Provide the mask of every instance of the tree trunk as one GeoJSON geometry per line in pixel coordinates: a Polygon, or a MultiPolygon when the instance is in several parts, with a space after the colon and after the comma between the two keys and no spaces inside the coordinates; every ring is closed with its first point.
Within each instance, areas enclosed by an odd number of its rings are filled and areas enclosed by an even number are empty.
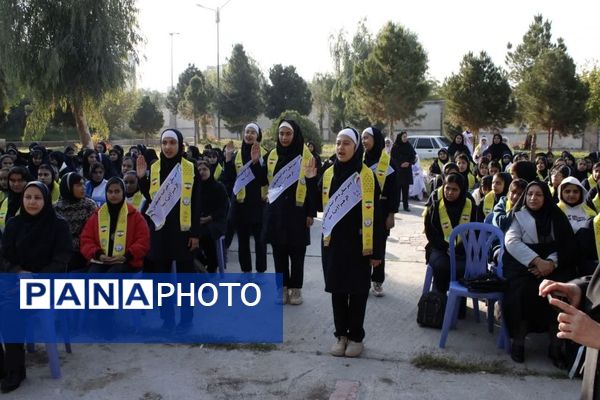
{"type": "Polygon", "coordinates": [[[83,106],[76,102],[71,103],[73,113],[75,120],[76,126],[81,142],[82,148],[94,149],[85,114],[83,110],[83,106]]]}
{"type": "Polygon", "coordinates": [[[194,144],[196,147],[199,141],[200,135],[199,123],[198,118],[194,118],[194,144]]]}
{"type": "Polygon", "coordinates": [[[550,133],[549,150],[550,151],[552,151],[554,143],[555,132],[554,128],[552,128],[550,133]]]}
{"type": "Polygon", "coordinates": [[[479,134],[480,130],[479,128],[475,128],[472,132],[473,136],[473,140],[472,145],[473,143],[473,149],[474,149],[478,146],[479,142],[479,134]]]}
{"type": "Polygon", "coordinates": [[[393,143],[395,141],[394,134],[394,122],[393,118],[389,117],[388,119],[389,123],[389,136],[393,143]]]}
{"type": "Polygon", "coordinates": [[[323,126],[324,114],[322,113],[320,113],[318,117],[319,131],[321,139],[323,138],[323,126]]]}
{"type": "Polygon", "coordinates": [[[531,132],[531,146],[530,159],[533,160],[535,159],[536,148],[537,144],[537,135],[535,130],[534,128],[531,132]]]}

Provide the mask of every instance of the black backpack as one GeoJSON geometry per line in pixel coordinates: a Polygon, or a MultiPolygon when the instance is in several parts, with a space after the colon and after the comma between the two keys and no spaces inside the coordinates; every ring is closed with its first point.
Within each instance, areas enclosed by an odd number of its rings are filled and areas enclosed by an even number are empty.
{"type": "Polygon", "coordinates": [[[418,303],[417,322],[420,326],[440,329],[442,328],[447,298],[446,294],[431,291],[422,295],[418,303]]]}

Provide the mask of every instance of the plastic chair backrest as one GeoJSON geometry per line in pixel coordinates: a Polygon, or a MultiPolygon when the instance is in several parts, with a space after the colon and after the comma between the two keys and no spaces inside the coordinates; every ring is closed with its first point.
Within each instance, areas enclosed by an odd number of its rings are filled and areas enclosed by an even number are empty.
{"type": "Polygon", "coordinates": [[[484,221],[485,224],[491,224],[493,223],[493,219],[494,213],[492,212],[490,212],[486,217],[484,221]]]}
{"type": "Polygon", "coordinates": [[[456,281],[456,241],[460,236],[461,244],[464,246],[466,259],[465,268],[465,278],[472,278],[480,276],[488,272],[488,261],[490,249],[495,242],[499,243],[498,263],[496,271],[498,276],[502,276],[502,257],[504,250],[504,234],[500,229],[490,224],[473,222],[471,223],[462,224],[454,228],[449,238],[449,250],[451,273],[451,281],[456,281]]]}

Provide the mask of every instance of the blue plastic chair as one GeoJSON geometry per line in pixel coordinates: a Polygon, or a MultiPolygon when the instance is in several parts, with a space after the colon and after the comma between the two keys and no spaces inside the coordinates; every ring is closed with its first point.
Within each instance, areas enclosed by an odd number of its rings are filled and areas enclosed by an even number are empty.
{"type": "Polygon", "coordinates": [[[226,267],[226,257],[225,255],[226,251],[224,241],[225,243],[225,236],[223,235],[218,238],[216,242],[216,246],[218,262],[218,268],[221,275],[223,275],[225,271],[226,267]]]}
{"type": "Polygon", "coordinates": [[[484,221],[485,224],[492,224],[494,213],[492,212],[490,212],[486,217],[484,221]]]}
{"type": "MultiPolygon", "coordinates": [[[[28,332],[26,340],[26,348],[28,353],[35,353],[35,339],[33,336],[34,327],[36,322],[39,323],[40,329],[46,332],[50,335],[47,343],[45,343],[49,366],[52,378],[57,379],[61,379],[61,370],[57,343],[56,324],[57,320],[54,315],[54,313],[44,313],[42,316],[34,315],[27,320],[28,332]]],[[[65,316],[58,321],[62,325],[65,344],[65,349],[67,353],[72,353],[70,341],[68,334],[68,324],[67,317],[65,316]]]]}
{"type": "MultiPolygon", "coordinates": [[[[451,273],[451,279],[440,340],[439,347],[444,349],[447,338],[450,329],[456,325],[459,307],[459,299],[463,297],[475,299],[487,299],[488,303],[487,318],[489,332],[493,334],[494,318],[493,312],[496,301],[502,304],[503,292],[493,292],[483,293],[470,291],[457,280],[456,271],[457,267],[456,256],[456,240],[460,237],[465,250],[466,259],[464,275],[465,279],[478,277],[488,272],[488,253],[493,241],[498,241],[500,245],[496,274],[502,278],[502,255],[504,251],[504,234],[500,229],[490,224],[478,223],[467,223],[454,228],[449,239],[450,245],[449,249],[451,273]]],[[[503,321],[498,341],[498,347],[509,351],[509,343],[507,330],[503,321]]]]}

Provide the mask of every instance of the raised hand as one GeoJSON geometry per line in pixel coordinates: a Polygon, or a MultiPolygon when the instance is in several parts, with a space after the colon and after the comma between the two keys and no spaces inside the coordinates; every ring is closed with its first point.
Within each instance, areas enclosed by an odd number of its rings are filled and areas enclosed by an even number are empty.
{"type": "Polygon", "coordinates": [[[260,156],[260,146],[258,142],[256,142],[252,145],[251,152],[251,159],[253,164],[259,162],[260,156]]]}
{"type": "Polygon", "coordinates": [[[311,158],[308,163],[304,168],[304,175],[306,179],[314,178],[317,174],[316,161],[314,157],[311,157],[311,158]]]}
{"type": "Polygon", "coordinates": [[[226,144],[225,149],[225,161],[228,162],[233,158],[233,155],[235,148],[233,141],[230,141],[226,144]]]}
{"type": "Polygon", "coordinates": [[[136,172],[139,179],[145,177],[147,170],[148,167],[145,158],[141,155],[137,157],[136,162],[136,172]]]}

